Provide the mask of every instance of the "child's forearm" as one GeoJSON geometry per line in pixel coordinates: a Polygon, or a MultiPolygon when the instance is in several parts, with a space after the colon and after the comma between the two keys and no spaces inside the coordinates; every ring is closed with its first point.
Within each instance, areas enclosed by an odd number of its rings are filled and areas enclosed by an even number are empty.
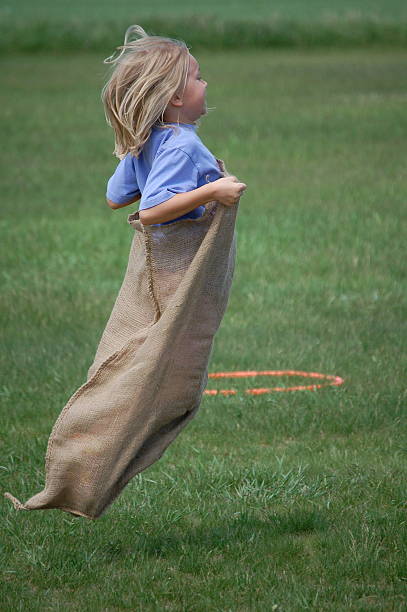
{"type": "Polygon", "coordinates": [[[189,212],[201,205],[205,204],[215,199],[215,191],[212,183],[208,183],[198,188],[187,192],[177,194],[168,200],[151,208],[140,211],[140,220],[143,225],[157,224],[172,220],[189,212]]]}

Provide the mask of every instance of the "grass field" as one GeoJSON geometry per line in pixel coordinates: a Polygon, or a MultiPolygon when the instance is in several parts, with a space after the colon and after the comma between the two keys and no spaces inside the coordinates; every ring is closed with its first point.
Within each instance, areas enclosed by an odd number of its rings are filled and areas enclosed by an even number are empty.
{"type": "Polygon", "coordinates": [[[198,4],[180,0],[169,3],[165,0],[151,0],[147,1],[121,0],[114,2],[73,0],[67,3],[44,0],[34,3],[25,0],[16,3],[6,2],[0,9],[0,55],[18,51],[61,51],[90,50],[103,51],[121,43],[125,29],[132,23],[139,23],[151,34],[186,39],[195,48],[238,49],[254,47],[293,47],[368,46],[407,47],[407,4],[401,0],[299,0],[282,1],[255,0],[249,3],[239,0],[220,2],[213,0],[198,4]]]}
{"type": "Polygon", "coordinates": [[[240,0],[228,0],[221,3],[216,0],[210,0],[196,5],[186,0],[175,0],[170,4],[164,0],[139,1],[136,3],[132,0],[119,0],[114,3],[107,0],[90,0],[85,3],[78,0],[72,0],[69,4],[47,0],[42,0],[35,4],[27,0],[19,0],[18,4],[4,3],[0,14],[4,19],[10,16],[16,19],[45,19],[56,22],[69,18],[73,20],[83,19],[98,22],[117,19],[128,20],[129,16],[133,18],[160,15],[166,17],[189,15],[208,15],[226,19],[237,17],[247,20],[256,20],[278,16],[284,18],[313,21],[328,16],[344,17],[348,15],[374,16],[384,19],[407,19],[407,8],[403,0],[343,0],[339,3],[335,0],[291,0],[287,3],[283,0],[254,0],[248,4],[240,0]]]}
{"type": "MultiPolygon", "coordinates": [[[[203,53],[198,56],[208,87],[208,105],[217,109],[202,121],[199,133],[204,142],[248,187],[239,210],[237,268],[229,307],[216,340],[209,370],[260,369],[294,369],[342,375],[345,385],[316,392],[278,393],[257,397],[206,397],[197,416],[156,464],[135,478],[99,522],[86,521],[58,511],[19,513],[2,497],[2,610],[129,610],[220,611],[400,611],[406,608],[405,535],[406,483],[405,390],[405,221],[407,140],[405,51],[203,53]]],[[[111,132],[105,123],[99,96],[104,77],[103,55],[52,56],[8,56],[2,61],[1,126],[3,131],[1,245],[3,259],[2,286],[2,487],[24,501],[43,487],[45,450],[51,427],[69,396],[83,381],[124,275],[132,232],[125,219],[134,207],[112,212],[104,203],[105,184],[116,165],[111,132]]]]}

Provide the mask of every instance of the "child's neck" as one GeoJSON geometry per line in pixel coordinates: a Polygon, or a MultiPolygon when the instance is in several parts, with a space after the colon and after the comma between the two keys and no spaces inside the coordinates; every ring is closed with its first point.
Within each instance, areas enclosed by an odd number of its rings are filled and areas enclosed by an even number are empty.
{"type": "Polygon", "coordinates": [[[179,124],[192,125],[196,125],[196,121],[191,120],[187,115],[177,109],[167,109],[162,118],[164,123],[179,124]]]}

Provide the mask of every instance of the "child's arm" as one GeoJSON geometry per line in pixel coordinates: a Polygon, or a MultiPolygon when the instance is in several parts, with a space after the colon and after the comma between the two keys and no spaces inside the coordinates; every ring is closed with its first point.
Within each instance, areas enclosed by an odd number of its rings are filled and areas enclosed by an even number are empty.
{"type": "Polygon", "coordinates": [[[125,207],[135,202],[141,198],[141,193],[138,194],[138,195],[129,201],[121,204],[117,203],[114,202],[107,198],[106,199],[107,203],[111,209],[115,210],[121,208],[125,207]]]}
{"type": "Polygon", "coordinates": [[[177,194],[169,199],[155,206],[139,211],[139,218],[143,225],[156,224],[166,222],[183,215],[202,205],[214,200],[219,201],[228,206],[235,204],[240,197],[242,192],[246,189],[246,185],[242,183],[234,176],[228,176],[206,184],[202,186],[187,192],[177,194]]]}
{"type": "Polygon", "coordinates": [[[107,184],[106,199],[108,206],[114,210],[125,207],[135,202],[141,198],[141,192],[138,186],[132,155],[128,154],[119,162],[114,173],[110,178],[107,184]]]}

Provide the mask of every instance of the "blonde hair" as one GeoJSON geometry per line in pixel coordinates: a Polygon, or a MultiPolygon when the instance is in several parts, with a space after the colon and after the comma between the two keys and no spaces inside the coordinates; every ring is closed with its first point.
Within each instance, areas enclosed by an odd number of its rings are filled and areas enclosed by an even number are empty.
{"type": "Polygon", "coordinates": [[[129,152],[137,158],[150,135],[153,124],[162,128],[174,127],[163,125],[163,115],[172,97],[176,93],[183,95],[187,82],[189,66],[189,49],[184,41],[158,36],[150,36],[139,25],[132,25],[126,31],[123,45],[117,48],[113,55],[105,59],[103,63],[115,65],[113,71],[102,91],[102,96],[107,123],[114,129],[115,145],[114,153],[120,160],[129,152]]]}

